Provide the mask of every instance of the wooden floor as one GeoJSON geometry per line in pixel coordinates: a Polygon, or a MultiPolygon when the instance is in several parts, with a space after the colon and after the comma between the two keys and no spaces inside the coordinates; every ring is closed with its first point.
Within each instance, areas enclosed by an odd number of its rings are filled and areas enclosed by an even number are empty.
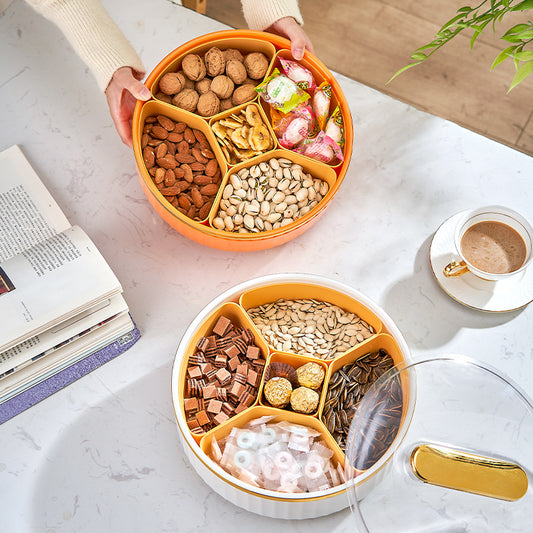
{"type": "MultiPolygon", "coordinates": [[[[489,25],[470,51],[470,34],[459,35],[424,63],[405,72],[387,86],[387,82],[394,73],[409,62],[411,52],[432,40],[435,33],[446,21],[452,18],[459,7],[470,4],[467,0],[340,0],[331,3],[317,0],[300,0],[300,7],[305,23],[305,29],[315,47],[315,53],[329,68],[423,110],[452,121],[533,156],[533,75],[507,94],[514,72],[514,65],[508,60],[491,72],[490,67],[497,54],[508,45],[498,37],[514,24],[531,18],[531,12],[511,14],[507,17],[494,35],[489,25]]],[[[236,28],[246,28],[239,0],[207,0],[206,15],[236,28]]]]}

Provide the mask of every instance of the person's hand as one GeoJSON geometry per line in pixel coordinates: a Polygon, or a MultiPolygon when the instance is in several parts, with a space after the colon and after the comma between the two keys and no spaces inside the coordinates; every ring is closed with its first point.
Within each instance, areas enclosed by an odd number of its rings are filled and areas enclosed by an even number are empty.
{"type": "Polygon", "coordinates": [[[291,51],[292,55],[295,60],[301,60],[303,57],[305,49],[306,49],[312,53],[314,53],[313,45],[307,35],[297,21],[292,17],[285,17],[278,20],[268,28],[265,31],[277,34],[287,38],[291,41],[291,51]]]}
{"type": "Polygon", "coordinates": [[[124,143],[132,148],[131,120],[137,99],[145,101],[151,99],[151,94],[147,87],[136,77],[136,73],[129,67],[120,67],[114,74],[105,92],[111,116],[113,120],[118,133],[124,143]]]}

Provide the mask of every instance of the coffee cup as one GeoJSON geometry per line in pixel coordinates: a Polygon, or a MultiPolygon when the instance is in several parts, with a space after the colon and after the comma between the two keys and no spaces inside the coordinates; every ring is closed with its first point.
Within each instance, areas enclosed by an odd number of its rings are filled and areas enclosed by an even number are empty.
{"type": "Polygon", "coordinates": [[[443,272],[446,277],[457,277],[469,272],[482,279],[496,281],[508,278],[526,269],[532,259],[533,229],[526,219],[513,210],[500,206],[489,206],[469,211],[460,218],[456,226],[454,236],[455,249],[460,258],[449,263],[444,267],[443,272]]]}

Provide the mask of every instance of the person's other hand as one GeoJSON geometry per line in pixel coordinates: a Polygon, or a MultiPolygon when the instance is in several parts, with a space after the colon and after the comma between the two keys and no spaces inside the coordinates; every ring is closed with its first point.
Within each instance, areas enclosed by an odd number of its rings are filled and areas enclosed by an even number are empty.
{"type": "Polygon", "coordinates": [[[132,148],[131,120],[137,99],[145,101],[151,99],[151,94],[147,87],[136,77],[134,71],[129,67],[120,67],[114,74],[105,92],[111,116],[113,120],[118,133],[124,143],[132,148]]]}
{"type": "Polygon", "coordinates": [[[299,60],[303,58],[305,48],[312,53],[314,53],[313,45],[307,35],[297,21],[292,17],[285,17],[278,20],[268,28],[265,31],[277,34],[287,38],[291,41],[291,52],[294,59],[299,60]]]}

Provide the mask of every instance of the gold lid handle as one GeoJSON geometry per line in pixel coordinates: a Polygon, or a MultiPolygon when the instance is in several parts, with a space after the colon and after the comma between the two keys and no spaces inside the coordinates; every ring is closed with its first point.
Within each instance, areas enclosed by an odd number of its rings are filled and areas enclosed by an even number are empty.
{"type": "Polygon", "coordinates": [[[411,467],[416,476],[427,483],[443,487],[508,501],[515,501],[524,496],[528,487],[528,479],[524,470],[517,464],[463,452],[445,446],[429,444],[424,444],[416,447],[411,455],[411,467]]]}

